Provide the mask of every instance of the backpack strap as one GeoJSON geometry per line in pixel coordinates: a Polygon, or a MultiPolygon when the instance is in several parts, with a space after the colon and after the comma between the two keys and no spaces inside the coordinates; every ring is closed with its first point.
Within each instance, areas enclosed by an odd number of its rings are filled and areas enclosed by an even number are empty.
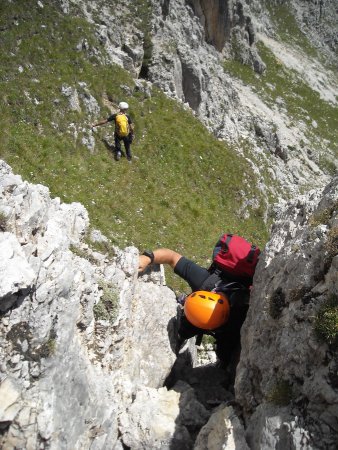
{"type": "Polygon", "coordinates": [[[249,253],[247,257],[247,261],[250,263],[252,263],[254,259],[254,257],[256,250],[257,247],[254,245],[252,245],[249,253]]]}
{"type": "Polygon", "coordinates": [[[222,251],[226,253],[229,251],[229,245],[231,240],[233,236],[232,234],[227,234],[227,236],[225,242],[222,243],[222,251]]]}
{"type": "Polygon", "coordinates": [[[219,282],[223,280],[222,279],[220,275],[221,273],[222,272],[218,270],[220,269],[215,269],[214,271],[210,273],[210,274],[202,284],[199,289],[200,290],[208,291],[212,291],[219,282]]]}

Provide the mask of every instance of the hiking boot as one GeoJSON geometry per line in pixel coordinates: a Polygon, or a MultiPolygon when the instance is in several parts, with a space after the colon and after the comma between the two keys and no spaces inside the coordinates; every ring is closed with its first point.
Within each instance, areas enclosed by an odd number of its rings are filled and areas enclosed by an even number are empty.
{"type": "Polygon", "coordinates": [[[132,160],[132,157],[131,156],[127,156],[128,163],[129,162],[133,161],[132,160]]]}
{"type": "Polygon", "coordinates": [[[119,161],[121,158],[121,153],[119,152],[117,152],[115,156],[116,161],[119,161]]]}

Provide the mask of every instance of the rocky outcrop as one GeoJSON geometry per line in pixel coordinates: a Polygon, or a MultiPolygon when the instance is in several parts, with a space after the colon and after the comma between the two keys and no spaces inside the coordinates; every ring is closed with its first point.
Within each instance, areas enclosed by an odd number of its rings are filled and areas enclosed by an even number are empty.
{"type": "Polygon", "coordinates": [[[322,192],[312,192],[286,205],[278,215],[274,224],[271,237],[256,272],[248,317],[242,329],[242,347],[241,360],[237,370],[236,386],[236,399],[241,404],[245,417],[247,440],[251,449],[272,448],[288,448],[335,449],[338,437],[337,331],[338,311],[338,180],[337,178],[322,192]]]}
{"type": "Polygon", "coordinates": [[[216,0],[209,1],[203,0],[187,0],[187,4],[193,8],[195,14],[198,16],[205,31],[205,38],[206,42],[214,46],[219,52],[224,53],[238,60],[243,63],[253,67],[256,72],[261,73],[265,70],[265,66],[258,54],[255,45],[256,38],[253,24],[248,10],[245,6],[242,1],[238,1],[226,0],[228,1],[216,0]]]}
{"type": "Polygon", "coordinates": [[[306,1],[302,0],[292,2],[293,7],[296,12],[295,16],[301,27],[317,48],[319,48],[332,59],[333,64],[334,63],[337,50],[338,40],[337,27],[336,27],[338,16],[337,6],[335,0],[329,0],[325,1],[321,0],[316,0],[306,1]]]}
{"type": "MultiPolygon", "coordinates": [[[[149,279],[147,283],[136,283],[137,251],[134,247],[121,251],[115,248],[115,256],[111,259],[92,250],[87,244],[81,243],[89,224],[87,212],[80,204],[63,205],[58,198],[51,200],[47,187],[31,185],[12,173],[8,165],[1,161],[0,170],[0,206],[2,231],[0,235],[1,266],[0,299],[1,316],[0,327],[1,355],[0,378],[1,408],[0,412],[1,448],[112,448],[120,435],[118,417],[131,403],[136,392],[142,389],[156,389],[162,386],[176,358],[175,351],[174,325],[168,326],[169,318],[177,317],[175,295],[167,288],[155,285],[149,279]],[[161,298],[161,302],[154,302],[154,297],[161,298]]],[[[153,273],[151,279],[159,281],[164,278],[153,273]]]]}

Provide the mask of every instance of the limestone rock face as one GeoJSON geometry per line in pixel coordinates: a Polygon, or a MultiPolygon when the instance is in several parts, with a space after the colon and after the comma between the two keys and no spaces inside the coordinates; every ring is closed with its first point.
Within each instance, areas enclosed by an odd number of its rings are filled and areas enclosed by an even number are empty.
{"type": "Polygon", "coordinates": [[[250,450],[245,440],[243,427],[232,407],[222,405],[217,408],[205,426],[201,429],[194,446],[194,450],[215,449],[224,448],[228,450],[234,450],[238,449],[245,450],[250,450]]]}
{"type": "Polygon", "coordinates": [[[133,246],[123,251],[116,248],[114,260],[98,254],[81,242],[89,224],[87,212],[81,204],[62,204],[59,199],[51,199],[47,187],[29,184],[13,174],[6,163],[0,162],[0,211],[4,215],[6,231],[0,233],[0,247],[1,255],[0,302],[2,313],[0,324],[1,359],[0,372],[1,408],[0,412],[1,448],[39,448],[41,442],[48,443],[49,448],[113,448],[118,439],[118,417],[129,405],[140,387],[156,389],[162,386],[174,363],[176,302],[173,292],[150,281],[137,281],[138,252],[133,246]],[[100,313],[106,305],[117,310],[114,319],[100,313]],[[170,319],[172,331],[168,330],[170,319]]]}
{"type": "Polygon", "coordinates": [[[196,15],[198,16],[205,31],[205,38],[206,42],[214,46],[220,52],[224,51],[236,58],[241,60],[241,62],[252,66],[257,72],[262,73],[265,69],[265,65],[261,60],[254,45],[256,39],[254,27],[252,23],[249,10],[243,2],[230,0],[226,1],[218,0],[206,1],[208,0],[187,0],[187,4],[191,5],[196,15]]]}
{"type": "Polygon", "coordinates": [[[325,321],[329,317],[337,319],[338,276],[337,219],[338,178],[336,178],[322,192],[314,191],[286,205],[278,215],[272,230],[272,235],[257,268],[248,316],[242,330],[242,351],[236,379],[236,398],[242,406],[245,413],[247,428],[247,438],[251,449],[259,449],[265,446],[269,448],[299,448],[303,445],[314,449],[334,448],[338,438],[337,338],[330,340],[330,333],[337,333],[337,324],[333,322],[326,340],[318,336],[318,329],[330,325],[325,321]],[[333,303],[333,309],[325,309],[325,305],[333,303]]]}
{"type": "Polygon", "coordinates": [[[47,187],[27,183],[13,174],[7,163],[0,161],[0,204],[1,220],[0,245],[1,256],[0,301],[0,397],[0,446],[7,449],[26,448],[118,449],[128,447],[135,450],[152,448],[165,449],[175,448],[192,449],[198,432],[208,421],[214,406],[232,397],[221,384],[225,372],[210,365],[207,384],[204,370],[194,369],[197,357],[193,342],[186,343],[177,359],[177,303],[174,293],[165,285],[164,268],[156,267],[137,278],[138,252],[136,248],[114,249],[114,257],[103,255],[91,248],[91,243],[108,240],[97,230],[90,230],[87,210],[80,204],[62,204],[59,199],[51,199],[47,187]],[[175,370],[176,378],[172,374],[174,365],[189,372],[190,384],[180,379],[180,371],[175,370]],[[169,379],[174,380],[169,388],[169,379]]]}

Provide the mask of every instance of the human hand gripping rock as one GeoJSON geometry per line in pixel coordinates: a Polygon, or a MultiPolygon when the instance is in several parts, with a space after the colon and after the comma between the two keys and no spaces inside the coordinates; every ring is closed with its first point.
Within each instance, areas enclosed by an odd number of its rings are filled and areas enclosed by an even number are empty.
{"type": "Polygon", "coordinates": [[[138,272],[139,274],[144,272],[151,262],[150,258],[149,257],[144,255],[140,255],[139,258],[138,272]]]}

